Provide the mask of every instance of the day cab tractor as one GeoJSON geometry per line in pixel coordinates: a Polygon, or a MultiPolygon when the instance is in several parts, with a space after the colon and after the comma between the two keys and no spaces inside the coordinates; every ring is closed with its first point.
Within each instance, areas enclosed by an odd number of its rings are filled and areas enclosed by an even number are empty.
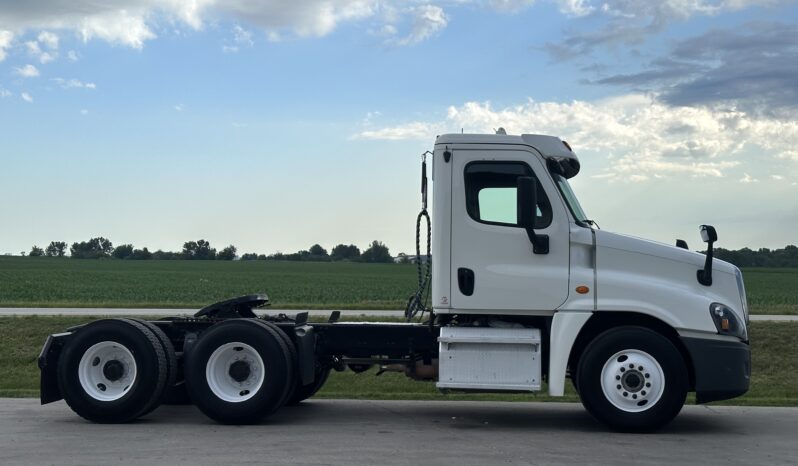
{"type": "Polygon", "coordinates": [[[309,322],[307,314],[256,315],[257,308],[268,303],[266,295],[246,296],[210,305],[194,315],[147,321],[130,318],[97,320],[48,337],[40,356],[42,404],[63,399],[79,416],[100,423],[123,423],[148,414],[166,400],[185,395],[207,416],[224,424],[256,423],[286,405],[299,403],[319,390],[332,370],[363,370],[375,365],[434,383],[442,392],[534,392],[545,388],[552,397],[562,396],[569,377],[589,413],[611,429],[636,432],[656,430],[671,422],[692,391],[698,404],[732,398],[748,391],[750,374],[747,303],[741,270],[728,263],[713,259],[714,227],[702,225],[700,231],[708,246],[706,254],[688,251],[683,240],[672,246],[601,230],[584,212],[568,182],[581,167],[569,145],[556,137],[530,134],[512,136],[500,133],[487,135],[455,134],[440,135],[430,153],[434,191],[432,225],[426,209],[426,158],[422,165],[423,208],[416,227],[426,219],[429,255],[418,250],[419,288],[409,300],[406,323],[339,321],[336,312],[325,322],[309,322]]]}

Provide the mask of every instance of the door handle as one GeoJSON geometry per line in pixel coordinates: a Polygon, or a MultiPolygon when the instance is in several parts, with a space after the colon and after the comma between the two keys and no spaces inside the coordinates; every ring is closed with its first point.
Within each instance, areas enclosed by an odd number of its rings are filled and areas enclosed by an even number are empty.
{"type": "Polygon", "coordinates": [[[458,273],[457,271],[459,289],[462,294],[466,296],[470,296],[473,294],[475,282],[475,276],[473,270],[466,268],[458,268],[458,273]]]}

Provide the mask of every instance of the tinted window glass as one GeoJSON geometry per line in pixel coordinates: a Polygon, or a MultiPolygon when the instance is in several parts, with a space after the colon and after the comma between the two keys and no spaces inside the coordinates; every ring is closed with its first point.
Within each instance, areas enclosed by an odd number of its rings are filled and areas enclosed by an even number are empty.
{"type": "MultiPolygon", "coordinates": [[[[485,223],[518,226],[517,182],[517,178],[523,176],[535,176],[529,166],[521,162],[475,162],[466,166],[465,173],[466,202],[469,215],[475,220],[485,223]]],[[[538,202],[535,221],[536,228],[546,228],[551,222],[551,207],[542,187],[538,184],[538,202]]]]}

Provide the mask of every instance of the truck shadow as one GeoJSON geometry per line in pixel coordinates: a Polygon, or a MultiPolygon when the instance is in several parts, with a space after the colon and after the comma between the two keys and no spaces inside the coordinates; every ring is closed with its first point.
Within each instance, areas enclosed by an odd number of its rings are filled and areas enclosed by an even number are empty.
{"type": "MultiPolygon", "coordinates": [[[[612,433],[595,420],[578,403],[464,402],[457,401],[447,402],[382,401],[364,400],[309,400],[297,406],[284,407],[255,427],[290,429],[313,426],[319,428],[331,427],[345,429],[349,426],[371,425],[377,430],[386,432],[405,429],[414,426],[426,429],[464,431],[502,431],[555,432],[612,433]]],[[[674,421],[656,434],[661,435],[682,435],[696,433],[719,435],[739,431],[727,416],[714,416],[705,411],[689,410],[680,414],[674,421]]],[[[216,425],[213,421],[207,418],[194,406],[163,406],[150,416],[140,419],[137,423],[155,424],[216,425]]]]}

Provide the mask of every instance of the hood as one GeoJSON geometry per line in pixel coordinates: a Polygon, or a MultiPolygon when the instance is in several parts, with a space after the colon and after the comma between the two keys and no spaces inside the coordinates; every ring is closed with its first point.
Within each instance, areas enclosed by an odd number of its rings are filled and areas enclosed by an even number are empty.
{"type": "MultiPolygon", "coordinates": [[[[603,230],[596,230],[596,246],[609,248],[646,255],[662,259],[670,260],[695,266],[697,270],[703,268],[706,258],[705,254],[684,249],[671,245],[627,235],[610,232],[603,230]]],[[[719,271],[734,274],[736,267],[730,263],[713,258],[713,271],[719,271]]]]}

